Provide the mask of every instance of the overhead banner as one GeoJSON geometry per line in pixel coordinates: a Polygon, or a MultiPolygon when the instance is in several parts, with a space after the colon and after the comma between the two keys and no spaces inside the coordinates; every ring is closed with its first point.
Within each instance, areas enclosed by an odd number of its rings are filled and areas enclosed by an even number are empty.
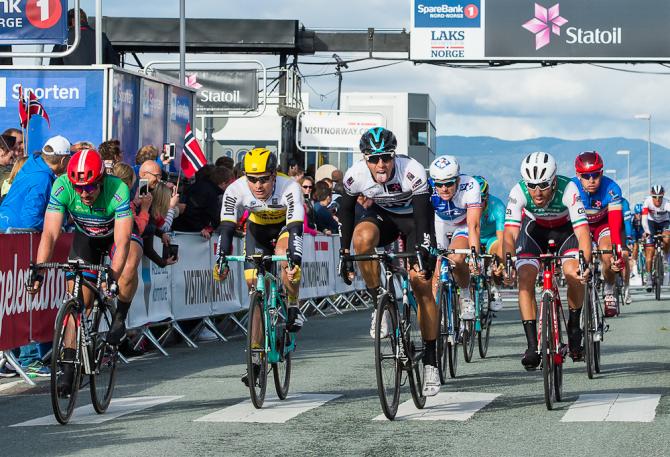
{"type": "MultiPolygon", "coordinates": [[[[197,90],[196,99],[196,110],[198,114],[234,111],[255,111],[258,107],[258,96],[259,92],[257,70],[253,69],[242,69],[238,70],[207,70],[187,72],[187,82],[189,86],[197,90]]],[[[157,71],[158,74],[165,74],[175,79],[179,78],[177,71],[157,71]]]]}
{"type": "Polygon", "coordinates": [[[507,0],[503,1],[479,0],[452,1],[448,0],[411,0],[410,59],[417,61],[593,61],[661,61],[670,59],[670,39],[665,32],[670,14],[670,2],[663,0],[590,0],[586,3],[582,0],[507,0]]]}
{"type": "Polygon", "coordinates": [[[302,151],[311,152],[328,150],[329,151],[358,151],[361,135],[373,127],[381,126],[386,127],[385,117],[380,113],[366,112],[321,111],[301,111],[297,118],[296,141],[297,147],[302,151]]]}
{"type": "Polygon", "coordinates": [[[65,44],[67,40],[67,25],[66,20],[67,4],[66,0],[0,0],[0,44],[18,45],[33,44],[65,44]]]}

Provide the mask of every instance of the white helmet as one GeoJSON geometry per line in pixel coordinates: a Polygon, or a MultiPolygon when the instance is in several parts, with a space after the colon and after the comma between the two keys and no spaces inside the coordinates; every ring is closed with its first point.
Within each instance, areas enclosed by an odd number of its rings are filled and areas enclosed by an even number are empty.
{"type": "Polygon", "coordinates": [[[655,185],[651,187],[651,194],[654,195],[659,195],[664,194],[664,187],[661,185],[655,185]]]}
{"type": "Polygon", "coordinates": [[[531,183],[535,184],[552,181],[556,175],[557,165],[553,156],[545,152],[533,152],[524,158],[520,168],[522,179],[527,183],[531,183]]]}
{"type": "Polygon", "coordinates": [[[430,177],[434,180],[439,181],[444,181],[458,177],[460,173],[460,167],[455,157],[450,155],[444,155],[435,159],[431,164],[429,170],[430,177]]]}

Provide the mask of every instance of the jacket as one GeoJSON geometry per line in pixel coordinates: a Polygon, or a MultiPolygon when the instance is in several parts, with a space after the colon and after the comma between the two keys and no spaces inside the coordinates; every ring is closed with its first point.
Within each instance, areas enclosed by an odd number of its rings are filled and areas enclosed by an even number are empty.
{"type": "Polygon", "coordinates": [[[44,222],[44,215],[50,197],[52,186],[56,176],[39,154],[30,157],[16,176],[8,193],[0,205],[0,230],[4,231],[11,227],[16,228],[42,230],[44,222]]]}
{"type": "MultiPolygon", "coordinates": [[[[82,24],[80,29],[81,33],[81,37],[79,45],[75,51],[68,56],[59,58],[50,58],[50,65],[94,65],[96,53],[95,46],[95,30],[87,24],[82,24]]],[[[106,34],[103,31],[102,38],[102,64],[120,65],[119,55],[115,52],[106,34]]],[[[74,28],[70,27],[68,31],[68,45],[73,44],[75,35],[74,28]]],[[[64,45],[55,45],[52,52],[62,52],[68,48],[64,45]]]]}

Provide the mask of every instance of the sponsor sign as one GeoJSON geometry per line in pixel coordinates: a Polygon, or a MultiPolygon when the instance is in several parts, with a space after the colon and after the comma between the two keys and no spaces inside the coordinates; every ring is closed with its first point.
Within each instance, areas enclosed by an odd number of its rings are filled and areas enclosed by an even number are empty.
{"type": "Polygon", "coordinates": [[[23,44],[65,44],[67,40],[67,25],[66,20],[67,2],[63,0],[0,0],[0,39],[0,44],[18,45],[23,44]]]}
{"type": "Polygon", "coordinates": [[[166,123],[166,112],[165,107],[166,89],[166,85],[162,83],[146,79],[142,79],[140,93],[140,145],[155,145],[160,151],[165,141],[166,123]]]}
{"type": "Polygon", "coordinates": [[[386,122],[384,117],[381,113],[365,112],[309,111],[301,111],[298,116],[296,140],[297,147],[302,151],[312,152],[326,150],[358,151],[361,135],[371,128],[378,126],[386,126],[386,122]]]}
{"type": "Polygon", "coordinates": [[[111,138],[120,140],[124,163],[135,164],[135,156],[138,149],[139,133],[139,105],[140,77],[122,72],[114,71],[112,79],[112,129],[111,138]]]}
{"type": "Polygon", "coordinates": [[[62,134],[73,143],[84,140],[89,141],[96,145],[103,141],[103,109],[105,93],[104,82],[104,70],[24,70],[0,69],[0,124],[6,127],[19,127],[18,106],[18,96],[19,86],[23,86],[24,92],[28,89],[32,90],[43,105],[51,120],[51,128],[39,115],[32,116],[29,126],[29,147],[31,151],[39,150],[49,137],[62,134]]]}
{"type": "Polygon", "coordinates": [[[187,123],[191,122],[191,116],[193,109],[193,93],[185,89],[175,86],[169,86],[167,91],[168,97],[168,120],[167,143],[175,143],[176,147],[176,156],[173,164],[178,168],[181,163],[181,156],[184,145],[185,132],[187,123]]]}

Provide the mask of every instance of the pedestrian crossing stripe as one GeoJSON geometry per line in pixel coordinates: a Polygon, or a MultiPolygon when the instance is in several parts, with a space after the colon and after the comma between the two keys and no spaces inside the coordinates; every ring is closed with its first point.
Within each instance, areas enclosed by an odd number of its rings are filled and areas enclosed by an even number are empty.
{"type": "MultiPolygon", "coordinates": [[[[417,409],[412,400],[410,400],[399,405],[395,420],[420,420],[443,421],[466,421],[471,418],[474,414],[486,406],[501,394],[489,393],[465,392],[442,392],[433,397],[427,397],[424,409],[417,409]]],[[[379,415],[373,420],[387,420],[384,415],[379,415]]]]}
{"type": "Polygon", "coordinates": [[[657,394],[630,394],[608,393],[606,394],[586,394],[580,395],[577,401],[572,404],[561,420],[563,422],[653,422],[661,396],[657,394]]]}

